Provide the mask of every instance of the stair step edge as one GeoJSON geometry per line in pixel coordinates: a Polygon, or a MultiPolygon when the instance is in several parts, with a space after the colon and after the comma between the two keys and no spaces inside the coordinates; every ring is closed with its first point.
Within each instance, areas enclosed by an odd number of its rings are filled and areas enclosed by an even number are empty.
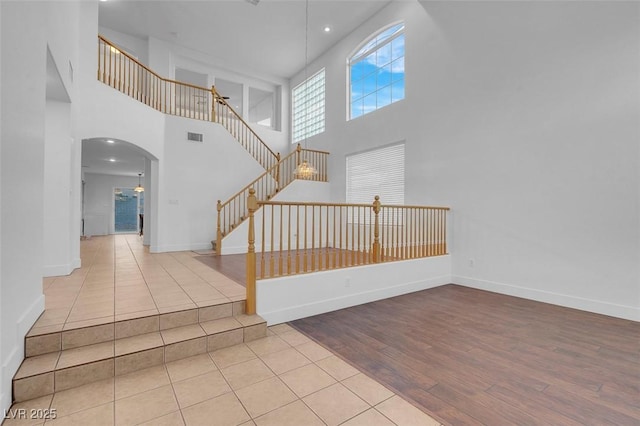
{"type": "Polygon", "coordinates": [[[245,319],[246,325],[232,317],[218,319],[202,323],[180,327],[112,340],[96,344],[67,349],[26,358],[14,376],[14,380],[18,380],[39,375],[62,370],[146,351],[208,337],[221,335],[234,330],[253,328],[263,325],[266,334],[266,321],[260,317],[256,315],[257,318],[245,319]],[[66,359],[76,357],[75,361],[66,359]]]}
{"type": "Polygon", "coordinates": [[[209,321],[220,318],[231,318],[244,314],[246,300],[242,299],[214,305],[210,305],[178,311],[155,314],[142,317],[91,325],[83,327],[41,334],[35,334],[31,330],[25,339],[25,356],[28,358],[58,351],[110,341],[115,339],[141,335],[158,330],[170,329],[187,325],[191,325],[209,321]],[[99,333],[103,337],[96,337],[99,333]],[[88,334],[84,338],[82,334],[88,334]]]}

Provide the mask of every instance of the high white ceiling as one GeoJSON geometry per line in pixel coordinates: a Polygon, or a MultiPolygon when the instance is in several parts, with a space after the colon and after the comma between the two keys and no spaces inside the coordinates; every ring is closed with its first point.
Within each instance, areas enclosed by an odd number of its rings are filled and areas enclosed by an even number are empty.
{"type": "MultiPolygon", "coordinates": [[[[304,69],[306,56],[309,62],[323,53],[388,4],[391,0],[309,0],[308,13],[308,41],[305,54],[306,20],[306,0],[260,0],[256,6],[245,0],[107,0],[99,3],[99,25],[143,39],[154,37],[209,55],[217,67],[261,78],[288,79],[304,69]],[[332,29],[328,34],[324,30],[325,25],[332,29]]],[[[94,139],[83,142],[82,162],[83,172],[136,176],[143,171],[145,153],[130,144],[117,140],[108,144],[105,139],[94,139]]]]}
{"type": "MultiPolygon", "coordinates": [[[[248,75],[273,77],[287,79],[304,69],[305,59],[305,30],[306,4],[304,0],[260,0],[256,6],[245,0],[223,0],[193,1],[189,0],[157,1],[108,0],[99,3],[99,25],[145,39],[151,37],[171,42],[210,55],[221,68],[238,71],[248,75]]],[[[323,53],[389,3],[389,0],[309,0],[308,55],[309,61],[323,53]],[[328,34],[323,30],[326,25],[332,28],[328,34]]]]}

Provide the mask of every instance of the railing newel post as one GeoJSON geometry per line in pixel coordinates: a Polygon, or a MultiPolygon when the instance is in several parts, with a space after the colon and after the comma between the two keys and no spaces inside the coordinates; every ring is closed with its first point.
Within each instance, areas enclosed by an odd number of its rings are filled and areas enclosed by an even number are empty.
{"type": "Polygon", "coordinates": [[[215,122],[215,114],[216,94],[216,90],[214,85],[212,85],[211,88],[212,99],[211,108],[211,122],[215,122]]]}
{"type": "Polygon", "coordinates": [[[379,230],[379,214],[381,207],[380,198],[377,194],[374,198],[373,206],[373,210],[375,215],[374,222],[374,238],[372,254],[373,258],[373,263],[380,263],[380,253],[379,230]]]}
{"type": "Polygon", "coordinates": [[[247,200],[247,206],[249,214],[248,239],[248,249],[246,259],[246,313],[251,315],[256,313],[256,265],[255,242],[254,215],[255,212],[258,208],[258,202],[253,188],[250,188],[247,200]]]}

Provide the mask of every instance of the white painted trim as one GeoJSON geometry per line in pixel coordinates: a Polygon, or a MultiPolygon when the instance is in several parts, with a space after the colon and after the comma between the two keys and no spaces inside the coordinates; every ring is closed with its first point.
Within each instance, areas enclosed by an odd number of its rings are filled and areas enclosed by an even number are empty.
{"type": "Polygon", "coordinates": [[[576,309],[599,314],[640,322],[640,308],[631,306],[621,305],[563,294],[551,292],[508,284],[495,282],[460,276],[452,276],[453,283],[469,287],[532,300],[576,309]]]}
{"type": "Polygon", "coordinates": [[[45,265],[43,268],[43,277],[47,277],[64,276],[69,275],[75,268],[70,262],[69,264],[51,265],[45,265]]]}
{"type": "Polygon", "coordinates": [[[210,241],[205,243],[183,244],[166,245],[156,246],[150,246],[150,253],[162,253],[167,252],[186,251],[209,250],[213,249],[210,241]]]}
{"type": "Polygon", "coordinates": [[[75,269],[81,268],[82,265],[81,258],[77,258],[72,260],[72,268],[75,269]]]}
{"type": "Polygon", "coordinates": [[[3,409],[8,409],[12,403],[12,380],[20,365],[24,356],[23,353],[18,346],[14,346],[10,354],[2,365],[1,374],[1,379],[2,387],[7,389],[2,394],[2,398],[1,400],[3,409]]]}
{"type": "Polygon", "coordinates": [[[3,408],[9,408],[12,401],[12,380],[24,358],[24,340],[27,333],[35,322],[44,311],[45,305],[45,299],[44,295],[40,295],[23,314],[16,323],[16,342],[13,342],[13,347],[10,352],[10,354],[2,365],[1,374],[1,382],[3,387],[6,383],[10,387],[0,395],[0,399],[3,408]]]}
{"type": "Polygon", "coordinates": [[[340,269],[328,271],[261,280],[257,281],[257,312],[271,325],[332,311],[361,304],[431,288],[451,283],[451,256],[447,255],[434,257],[340,269]]]}
{"type": "Polygon", "coordinates": [[[33,325],[40,316],[45,310],[45,297],[42,293],[31,305],[24,313],[19,319],[17,323],[17,330],[21,345],[24,345],[24,338],[33,325]]]}
{"type": "Polygon", "coordinates": [[[239,246],[235,246],[229,247],[224,244],[224,239],[222,242],[222,253],[220,253],[224,255],[231,254],[246,254],[248,250],[248,242],[247,245],[243,247],[239,246]]]}

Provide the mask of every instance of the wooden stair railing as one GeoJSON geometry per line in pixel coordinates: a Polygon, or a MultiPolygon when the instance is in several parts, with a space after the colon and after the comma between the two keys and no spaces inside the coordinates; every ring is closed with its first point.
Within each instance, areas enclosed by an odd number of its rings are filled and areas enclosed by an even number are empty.
{"type": "Polygon", "coordinates": [[[247,312],[256,312],[256,280],[380,263],[447,255],[447,207],[383,205],[377,195],[371,204],[259,201],[253,188],[249,188],[247,201],[249,221],[247,261],[246,265],[247,277],[247,312]],[[262,207],[262,220],[254,222],[254,213],[262,207]]]}
{"type": "Polygon", "coordinates": [[[104,37],[98,35],[98,67],[97,76],[98,80],[127,95],[163,113],[193,119],[216,122],[226,128],[230,133],[266,170],[272,168],[278,161],[277,156],[268,146],[216,90],[213,85],[210,89],[161,77],[141,63],[137,59],[120,49],[104,37]]]}
{"type": "Polygon", "coordinates": [[[252,187],[258,200],[269,200],[296,179],[295,170],[302,161],[306,160],[315,166],[318,173],[306,179],[314,181],[327,182],[328,152],[304,149],[298,144],[297,148],[279,161],[257,178],[251,182],[234,195],[224,202],[217,200],[217,227],[215,245],[216,253],[221,254],[223,238],[235,229],[248,217],[249,209],[246,201],[249,195],[249,191],[252,187]]]}

